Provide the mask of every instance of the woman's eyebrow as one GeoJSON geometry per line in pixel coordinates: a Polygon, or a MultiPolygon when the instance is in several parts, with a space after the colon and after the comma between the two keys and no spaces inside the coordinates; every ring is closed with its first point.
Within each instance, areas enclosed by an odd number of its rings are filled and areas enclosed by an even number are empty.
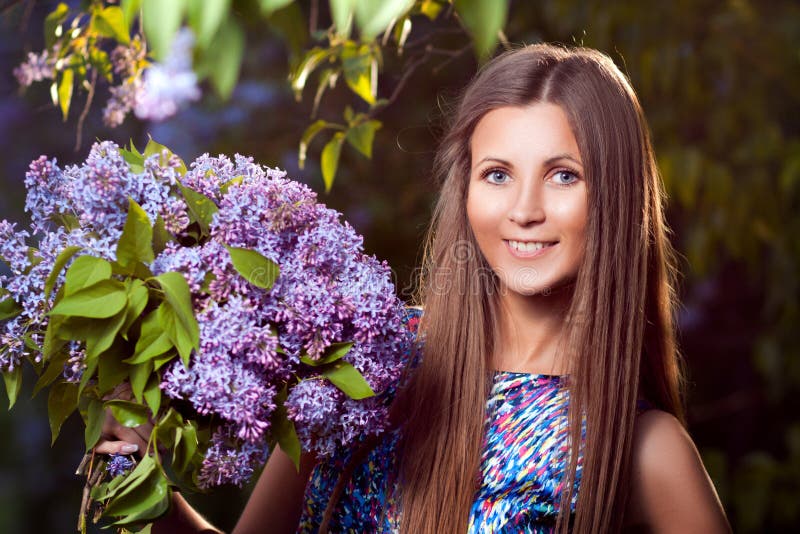
{"type": "Polygon", "coordinates": [[[577,165],[582,167],[582,163],[575,157],[567,153],[563,153],[549,158],[544,162],[545,166],[549,166],[558,161],[564,159],[571,161],[577,165]]]}
{"type": "MultiPolygon", "coordinates": [[[[549,166],[561,160],[565,159],[571,161],[582,168],[583,164],[575,157],[568,153],[563,153],[551,157],[544,161],[543,166],[549,166]]],[[[478,161],[473,168],[473,170],[485,162],[490,161],[498,163],[507,167],[512,168],[513,164],[509,161],[493,156],[487,156],[478,161]]]]}
{"type": "Polygon", "coordinates": [[[491,156],[487,156],[478,161],[473,168],[473,170],[485,162],[492,161],[500,164],[510,168],[514,166],[512,163],[506,160],[499,158],[491,156]]]}

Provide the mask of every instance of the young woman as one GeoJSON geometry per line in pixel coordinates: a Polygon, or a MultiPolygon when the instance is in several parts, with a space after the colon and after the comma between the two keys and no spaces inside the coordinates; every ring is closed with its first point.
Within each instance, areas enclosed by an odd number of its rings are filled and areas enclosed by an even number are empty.
{"type": "MultiPolygon", "coordinates": [[[[607,56],[589,49],[534,45],[506,53],[489,62],[467,87],[438,152],[436,166],[443,183],[429,234],[421,299],[425,314],[412,313],[411,325],[418,323],[419,352],[393,405],[394,431],[321,463],[307,457],[299,474],[280,451],[274,452],[234,532],[294,532],[339,532],[610,532],[622,530],[713,533],[730,531],[722,507],[684,424],[674,326],[674,266],[663,215],[664,196],[642,110],[628,81],[607,56]]],[[[178,497],[178,511],[166,520],[209,529],[178,497]]],[[[124,441],[108,441],[97,447],[100,452],[118,452],[124,441]]],[[[112,420],[107,433],[126,440],[112,420]]]]}

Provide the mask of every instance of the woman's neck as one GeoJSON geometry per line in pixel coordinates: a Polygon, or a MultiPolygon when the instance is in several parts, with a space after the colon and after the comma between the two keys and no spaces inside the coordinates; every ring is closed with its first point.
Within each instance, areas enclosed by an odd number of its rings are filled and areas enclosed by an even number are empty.
{"type": "Polygon", "coordinates": [[[574,286],[570,285],[551,292],[546,295],[542,294],[526,296],[506,291],[499,298],[499,328],[493,357],[494,367],[499,370],[544,374],[566,374],[568,370],[567,363],[559,355],[559,343],[565,329],[566,317],[574,286]]]}

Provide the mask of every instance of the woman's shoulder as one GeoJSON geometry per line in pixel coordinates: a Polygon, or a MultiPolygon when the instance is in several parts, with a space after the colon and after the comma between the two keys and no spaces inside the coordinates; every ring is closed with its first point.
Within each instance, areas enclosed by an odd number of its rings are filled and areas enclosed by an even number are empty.
{"type": "Polygon", "coordinates": [[[631,507],[628,515],[634,523],[669,525],[681,532],[681,525],[686,527],[685,531],[726,532],[727,525],[718,496],[702,462],[699,452],[683,424],[674,415],[654,407],[637,415],[634,432],[631,479],[631,507]]]}

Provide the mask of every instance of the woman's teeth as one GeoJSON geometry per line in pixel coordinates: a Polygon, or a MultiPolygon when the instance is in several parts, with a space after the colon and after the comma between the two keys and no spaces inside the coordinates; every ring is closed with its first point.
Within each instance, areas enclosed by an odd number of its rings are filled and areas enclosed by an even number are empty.
{"type": "Polygon", "coordinates": [[[523,252],[532,252],[540,250],[546,247],[554,245],[557,242],[524,242],[509,240],[508,242],[512,248],[518,251],[523,252]]]}

